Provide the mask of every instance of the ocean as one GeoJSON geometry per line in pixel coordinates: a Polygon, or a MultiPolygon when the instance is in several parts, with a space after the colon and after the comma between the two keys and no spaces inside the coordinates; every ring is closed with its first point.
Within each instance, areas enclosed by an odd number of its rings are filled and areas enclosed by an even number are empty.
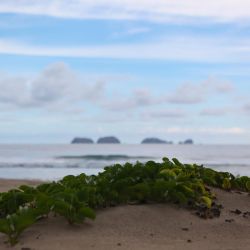
{"type": "Polygon", "coordinates": [[[13,145],[10,144],[6,145],[0,145],[0,178],[23,179],[57,180],[68,174],[76,175],[81,173],[92,174],[96,174],[102,171],[103,167],[117,163],[134,162],[138,161],[145,162],[149,160],[161,161],[162,157],[166,157],[170,158],[177,157],[181,162],[188,163],[197,163],[221,171],[228,171],[236,175],[245,175],[250,176],[250,145],[178,145],[150,144],[146,145],[106,144],[94,144],[40,145],[13,145]]]}

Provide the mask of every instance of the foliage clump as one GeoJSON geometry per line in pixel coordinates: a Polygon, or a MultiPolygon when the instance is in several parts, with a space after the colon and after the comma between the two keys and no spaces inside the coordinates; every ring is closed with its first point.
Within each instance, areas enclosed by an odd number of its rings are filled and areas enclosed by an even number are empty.
{"type": "Polygon", "coordinates": [[[226,172],[220,172],[194,164],[183,164],[174,158],[171,162],[168,158],[164,158],[161,163],[150,161],[143,163],[138,162],[134,164],[128,163],[123,165],[117,164],[104,168],[104,171],[96,175],[89,175],[81,174],[77,176],[70,175],[57,182],[47,183],[41,184],[36,187],[23,185],[18,188],[0,194],[0,232],[6,234],[11,245],[16,244],[21,233],[27,228],[42,218],[48,217],[50,213],[62,216],[71,224],[82,223],[85,218],[95,219],[95,214],[94,209],[122,204],[137,203],[164,203],[169,202],[179,204],[184,207],[196,210],[196,214],[203,218],[211,218],[220,215],[221,206],[215,203],[216,198],[209,188],[209,186],[220,188],[229,191],[232,189],[243,191],[250,192],[250,178],[246,176],[238,177],[226,172]]]}

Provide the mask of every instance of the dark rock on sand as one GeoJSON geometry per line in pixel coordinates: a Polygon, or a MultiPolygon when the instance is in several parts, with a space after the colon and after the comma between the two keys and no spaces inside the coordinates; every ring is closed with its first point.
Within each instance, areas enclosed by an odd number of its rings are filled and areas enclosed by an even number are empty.
{"type": "Polygon", "coordinates": [[[225,222],[231,223],[234,222],[234,219],[225,219],[225,222]]]}
{"type": "Polygon", "coordinates": [[[236,210],[232,210],[229,212],[239,215],[242,213],[239,209],[234,209],[236,210]]]}
{"type": "Polygon", "coordinates": [[[210,209],[206,206],[207,205],[202,204],[197,207],[196,215],[197,215],[202,218],[205,219],[211,219],[215,217],[220,217],[221,211],[222,206],[220,204],[212,203],[212,205],[210,209]]]}
{"type": "Polygon", "coordinates": [[[246,218],[250,218],[250,212],[248,211],[247,211],[243,213],[243,217],[246,218]]]}

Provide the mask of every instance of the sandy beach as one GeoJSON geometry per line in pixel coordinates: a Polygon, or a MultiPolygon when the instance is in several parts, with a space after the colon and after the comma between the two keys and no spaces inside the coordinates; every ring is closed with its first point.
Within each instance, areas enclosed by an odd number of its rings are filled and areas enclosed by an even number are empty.
{"type": "MultiPolygon", "coordinates": [[[[17,250],[24,249],[40,250],[93,249],[101,249],[105,250],[114,249],[157,249],[180,250],[184,249],[231,250],[248,250],[250,243],[250,217],[246,218],[241,215],[237,215],[229,211],[238,209],[243,212],[250,211],[250,196],[244,193],[240,194],[235,192],[231,193],[215,189],[214,191],[217,195],[219,201],[224,207],[220,218],[206,220],[198,218],[192,212],[171,204],[130,205],[108,208],[97,211],[97,217],[95,221],[87,221],[82,225],[70,227],[65,220],[59,217],[47,219],[40,221],[23,233],[18,244],[12,248],[3,243],[6,239],[4,235],[0,234],[0,250],[9,249],[17,250]]],[[[4,191],[22,184],[28,184],[35,185],[38,181],[6,180],[0,180],[0,191],[4,191]]]]}
{"type": "Polygon", "coordinates": [[[7,179],[0,179],[0,192],[4,192],[9,190],[10,189],[17,188],[21,185],[30,185],[34,186],[40,183],[42,183],[41,181],[37,180],[23,180],[7,179]]]}

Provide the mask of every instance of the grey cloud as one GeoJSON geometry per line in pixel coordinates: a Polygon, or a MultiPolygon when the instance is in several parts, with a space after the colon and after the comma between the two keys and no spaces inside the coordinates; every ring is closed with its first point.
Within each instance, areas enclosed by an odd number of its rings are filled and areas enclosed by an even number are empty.
{"type": "Polygon", "coordinates": [[[57,63],[52,65],[47,68],[32,82],[31,89],[31,94],[32,98],[35,102],[39,102],[44,103],[53,102],[58,100],[75,94],[76,84],[79,88],[79,80],[73,72],[63,63],[57,63]]]}
{"type": "Polygon", "coordinates": [[[243,108],[243,112],[249,114],[250,114],[250,103],[248,103],[244,105],[243,108]]]}
{"type": "Polygon", "coordinates": [[[203,102],[210,96],[214,95],[215,94],[226,94],[230,93],[233,89],[233,85],[231,83],[223,82],[217,80],[213,78],[210,78],[205,81],[199,84],[185,83],[179,86],[174,93],[167,95],[166,100],[168,102],[176,104],[195,104],[203,102]]]}
{"type": "Polygon", "coordinates": [[[63,62],[59,62],[48,66],[47,68],[33,78],[17,77],[5,76],[0,79],[0,86],[1,90],[0,95],[0,104],[10,104],[8,105],[21,108],[36,107],[46,107],[51,110],[55,109],[59,110],[65,108],[69,108],[66,106],[71,106],[75,103],[84,102],[93,102],[104,94],[105,82],[100,81],[90,84],[83,82],[76,72],[75,72],[63,62]]]}
{"type": "MultiPolygon", "coordinates": [[[[198,84],[189,83],[185,83],[181,85],[175,90],[171,93],[166,94],[163,92],[156,94],[152,93],[149,89],[144,88],[134,90],[127,98],[122,95],[118,96],[118,95],[110,100],[103,100],[101,106],[106,109],[112,111],[122,111],[135,109],[149,106],[169,104],[198,104],[204,102],[209,98],[211,98],[216,95],[229,95],[233,89],[233,85],[230,83],[218,80],[214,78],[208,78],[208,79],[198,84]]],[[[218,111],[204,110],[203,115],[212,115],[212,113],[222,113],[222,111],[218,111]]]]}
{"type": "Polygon", "coordinates": [[[3,75],[0,79],[0,103],[8,104],[21,105],[26,103],[28,98],[28,86],[27,81],[24,77],[20,77],[16,76],[12,77],[7,75],[3,75]]]}
{"type": "Polygon", "coordinates": [[[142,107],[148,106],[160,103],[160,99],[159,101],[155,96],[153,96],[149,90],[145,88],[146,89],[140,88],[142,89],[135,89],[131,95],[132,96],[127,97],[127,98],[122,96],[116,97],[111,100],[105,100],[102,104],[101,106],[106,109],[113,111],[116,111],[127,110],[142,107]]]}
{"type": "Polygon", "coordinates": [[[92,84],[88,84],[82,81],[76,72],[75,72],[64,63],[57,63],[48,67],[33,81],[31,93],[34,101],[43,102],[47,103],[66,100],[75,102],[80,101],[93,101],[102,96],[104,92],[105,83],[101,81],[97,81],[96,83],[92,84]]]}
{"type": "Polygon", "coordinates": [[[215,88],[218,93],[225,94],[230,93],[234,90],[234,86],[230,83],[218,83],[216,87],[215,85],[215,88]]]}
{"type": "Polygon", "coordinates": [[[107,110],[114,111],[119,111],[117,112],[124,110],[131,109],[135,107],[134,103],[132,103],[129,101],[125,99],[114,99],[111,101],[112,100],[102,102],[101,107],[107,110]]]}
{"type": "Polygon", "coordinates": [[[100,80],[99,80],[93,85],[87,85],[85,86],[85,90],[84,97],[90,100],[95,101],[99,100],[104,98],[105,94],[105,90],[106,84],[104,81],[100,80]]]}
{"type": "Polygon", "coordinates": [[[163,110],[155,111],[151,111],[143,113],[143,117],[154,118],[182,118],[186,116],[186,112],[184,110],[176,109],[165,109],[163,110]]]}
{"type": "Polygon", "coordinates": [[[148,89],[138,89],[134,91],[134,95],[135,103],[139,106],[145,106],[153,104],[157,103],[156,102],[156,101],[148,89]]]}
{"type": "Polygon", "coordinates": [[[207,108],[203,109],[200,113],[201,116],[217,116],[234,115],[249,115],[250,113],[250,103],[246,103],[246,104],[242,106],[243,105],[236,105],[223,107],[207,108]]]}
{"type": "Polygon", "coordinates": [[[204,101],[204,92],[202,88],[199,87],[201,86],[194,86],[196,85],[186,83],[186,84],[181,85],[175,92],[167,96],[166,101],[171,103],[182,104],[195,104],[204,101]]]}
{"type": "Polygon", "coordinates": [[[200,115],[205,116],[223,116],[229,113],[230,111],[229,109],[225,108],[206,108],[208,109],[203,109],[200,113],[200,115]]]}

